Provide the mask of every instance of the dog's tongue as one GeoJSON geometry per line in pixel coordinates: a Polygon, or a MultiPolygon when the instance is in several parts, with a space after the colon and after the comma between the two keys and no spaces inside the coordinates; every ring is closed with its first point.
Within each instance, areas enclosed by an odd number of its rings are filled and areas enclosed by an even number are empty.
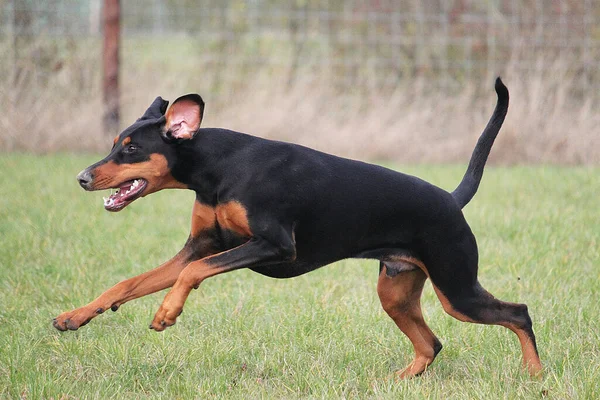
{"type": "Polygon", "coordinates": [[[134,183],[134,181],[127,181],[129,182],[124,182],[119,188],[117,192],[117,194],[124,193],[131,189],[131,188],[134,183]]]}

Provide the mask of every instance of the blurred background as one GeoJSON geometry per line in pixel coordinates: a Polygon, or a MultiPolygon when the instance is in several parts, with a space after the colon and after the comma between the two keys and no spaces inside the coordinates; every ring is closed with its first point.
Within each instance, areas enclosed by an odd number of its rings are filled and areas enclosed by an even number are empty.
{"type": "MultiPolygon", "coordinates": [[[[224,127],[268,138],[295,142],[344,156],[399,163],[431,163],[466,162],[495,105],[494,78],[500,74],[512,93],[508,117],[492,154],[492,162],[507,164],[518,163],[598,164],[600,160],[600,2],[589,0],[350,0],[202,0],[124,0],[120,2],[119,94],[120,126],[121,130],[138,118],[158,94],[169,100],[193,91],[202,95],[207,105],[203,126],[224,127]]],[[[105,151],[111,147],[114,134],[103,127],[103,65],[105,0],[0,0],[0,151],[25,151],[39,153],[62,151],[105,151]]]]}

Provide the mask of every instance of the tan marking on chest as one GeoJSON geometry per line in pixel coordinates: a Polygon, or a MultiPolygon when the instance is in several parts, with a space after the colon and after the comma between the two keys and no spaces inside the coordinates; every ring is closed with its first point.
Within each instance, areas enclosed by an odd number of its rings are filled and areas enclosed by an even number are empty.
{"type": "Polygon", "coordinates": [[[193,208],[192,215],[191,236],[196,237],[203,231],[209,229],[214,228],[215,224],[216,216],[215,210],[213,207],[203,204],[196,200],[193,208]]]}
{"type": "Polygon", "coordinates": [[[216,218],[219,224],[222,228],[230,230],[244,236],[251,237],[252,235],[247,215],[247,210],[242,204],[236,201],[231,201],[226,203],[217,205],[216,210],[216,218]]]}

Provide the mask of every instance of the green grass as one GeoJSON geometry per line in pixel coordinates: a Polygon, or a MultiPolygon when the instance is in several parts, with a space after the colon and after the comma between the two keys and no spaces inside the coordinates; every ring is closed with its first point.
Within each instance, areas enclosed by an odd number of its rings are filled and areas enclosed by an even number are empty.
{"type": "MultiPolygon", "coordinates": [[[[504,328],[460,323],[444,313],[428,282],[422,302],[426,320],[445,346],[432,367],[421,378],[397,382],[392,375],[412,360],[412,346],[381,309],[376,295],[377,263],[372,261],[345,261],[291,280],[274,280],[243,270],[209,279],[191,295],[177,325],[160,334],[147,328],[165,292],[127,303],[116,313],[107,312],[76,332],[60,333],[50,326],[52,317],[88,302],[116,282],[142,272],[173,256],[187,238],[193,193],[168,190],[138,201],[118,215],[103,211],[101,193],[84,193],[75,182],[75,174],[97,158],[71,155],[43,156],[0,154],[0,398],[56,399],[87,398],[392,398],[489,399],[540,398],[543,390],[550,399],[592,399],[600,394],[600,264],[599,169],[544,167],[488,168],[479,193],[465,211],[480,244],[480,280],[485,287],[501,299],[528,303],[546,373],[541,381],[532,380],[520,371],[521,355],[516,336],[504,328]]],[[[452,190],[464,172],[462,166],[443,167],[412,167],[405,170],[452,190]]]]}

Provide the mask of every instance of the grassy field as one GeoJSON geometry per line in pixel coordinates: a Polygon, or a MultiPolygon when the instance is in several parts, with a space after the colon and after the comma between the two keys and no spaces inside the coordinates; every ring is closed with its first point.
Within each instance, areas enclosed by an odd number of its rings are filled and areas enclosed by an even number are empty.
{"type": "MultiPolygon", "coordinates": [[[[0,398],[55,399],[96,398],[377,398],[504,399],[529,398],[591,399],[600,395],[600,206],[600,168],[516,167],[487,169],[479,194],[465,211],[480,244],[480,281],[500,299],[528,303],[546,373],[541,381],[532,380],[520,371],[521,355],[516,336],[504,328],[462,323],[445,314],[428,282],[422,302],[426,320],[445,346],[434,364],[421,378],[396,382],[393,373],[412,360],[412,346],[382,310],[376,294],[377,264],[372,261],[344,261],[299,278],[277,281],[244,270],[211,278],[191,295],[177,325],[160,334],[147,328],[165,292],[127,303],[116,313],[106,313],[76,332],[60,333],[50,326],[52,317],[88,302],[114,283],[142,272],[173,256],[187,238],[193,193],[168,190],[138,201],[118,215],[102,210],[102,193],[85,193],[77,186],[74,175],[97,158],[71,155],[41,156],[0,154],[0,398]]],[[[406,167],[407,171],[452,190],[463,174],[464,166],[406,167]]]]}

